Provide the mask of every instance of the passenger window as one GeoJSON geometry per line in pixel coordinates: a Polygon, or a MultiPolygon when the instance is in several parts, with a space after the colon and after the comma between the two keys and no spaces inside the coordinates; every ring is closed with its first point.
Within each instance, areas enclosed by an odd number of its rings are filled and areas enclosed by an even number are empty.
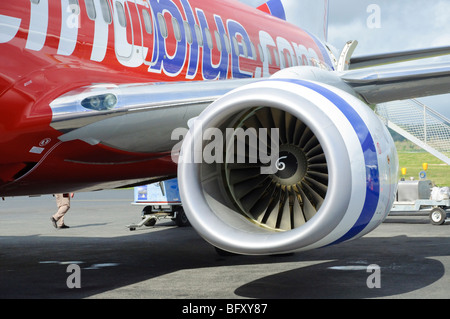
{"type": "MultiPolygon", "coordinates": [[[[233,35],[232,40],[235,52],[236,55],[238,56],[242,55],[240,53],[239,47],[239,43],[236,37],[234,36],[233,35]]],[[[247,45],[246,45],[244,40],[242,39],[241,45],[243,50],[243,56],[246,58],[248,58],[248,50],[247,45]]]]}
{"type": "Polygon", "coordinates": [[[211,34],[208,28],[205,28],[204,30],[207,42],[207,44],[210,50],[214,49],[213,48],[213,45],[212,38],[211,34]]]}
{"type": "Polygon", "coordinates": [[[296,55],[295,54],[291,56],[290,57],[292,62],[292,66],[298,66],[298,63],[296,55]]]}
{"type": "Polygon", "coordinates": [[[124,28],[126,28],[126,18],[124,8],[122,4],[123,3],[117,2],[115,3],[118,17],[120,26],[124,28]]]}
{"type": "Polygon", "coordinates": [[[269,47],[266,47],[266,50],[268,58],[268,63],[269,65],[272,64],[272,58],[271,53],[269,47]]]}
{"type": "Polygon", "coordinates": [[[152,34],[152,23],[149,12],[145,9],[142,9],[143,18],[144,22],[144,26],[146,31],[148,34],[152,34]]]}
{"type": "Polygon", "coordinates": [[[283,68],[287,67],[285,56],[282,52],[280,55],[280,58],[281,68],[283,68]]]}
{"type": "Polygon", "coordinates": [[[160,13],[158,13],[158,21],[160,28],[161,35],[165,38],[169,37],[168,36],[168,31],[166,23],[164,16],[160,13]]]}
{"type": "Polygon", "coordinates": [[[263,50],[260,44],[258,44],[258,48],[259,54],[261,61],[262,62],[264,62],[264,57],[263,50]]]}
{"type": "Polygon", "coordinates": [[[275,63],[278,68],[280,65],[280,58],[277,50],[274,50],[275,63]]]}
{"type": "Polygon", "coordinates": [[[112,21],[111,13],[110,8],[108,4],[107,0],[100,0],[100,4],[104,21],[108,24],[110,24],[112,21]]]}
{"type": "Polygon", "coordinates": [[[287,65],[288,67],[292,67],[293,65],[292,59],[290,54],[287,54],[286,59],[287,57],[287,65]]]}
{"type": "Polygon", "coordinates": [[[184,27],[185,28],[186,40],[188,43],[188,44],[192,45],[193,41],[192,32],[191,28],[188,22],[187,21],[183,21],[184,27]]]}
{"type": "Polygon", "coordinates": [[[70,6],[74,5],[79,6],[78,0],[68,0],[69,4],[69,6],[70,6]]]}
{"type": "Polygon", "coordinates": [[[241,43],[242,43],[243,50],[243,54],[245,58],[248,58],[248,50],[247,45],[246,45],[244,40],[243,39],[241,43]]]}
{"type": "Polygon", "coordinates": [[[234,51],[237,57],[238,56],[240,55],[239,49],[239,46],[237,40],[235,36],[233,36],[232,39],[234,50],[234,51]]]}
{"type": "Polygon", "coordinates": [[[96,18],[96,14],[95,7],[93,1],[94,0],[85,0],[85,4],[88,17],[92,20],[95,20],[96,18]]]}
{"type": "Polygon", "coordinates": [[[180,27],[178,21],[175,17],[172,17],[172,22],[175,38],[179,43],[181,40],[181,32],[180,27]]]}
{"type": "MultiPolygon", "coordinates": [[[[69,4],[69,10],[73,13],[71,14],[79,15],[80,13],[80,7],[78,1],[79,0],[68,0],[69,4]]],[[[36,2],[36,4],[40,3],[40,0],[36,2]]]]}
{"type": "Polygon", "coordinates": [[[222,45],[219,32],[217,31],[214,32],[216,41],[217,47],[219,51],[222,51],[222,45]]]}
{"type": "Polygon", "coordinates": [[[227,34],[224,33],[223,36],[226,50],[229,55],[231,53],[231,49],[230,40],[227,34]]]}
{"type": "Polygon", "coordinates": [[[197,41],[200,47],[201,46],[203,45],[203,39],[201,30],[199,26],[197,25],[195,25],[195,30],[197,41]]]}
{"type": "Polygon", "coordinates": [[[252,54],[252,59],[255,60],[257,59],[255,46],[254,45],[252,41],[250,41],[251,52],[252,54]]]}

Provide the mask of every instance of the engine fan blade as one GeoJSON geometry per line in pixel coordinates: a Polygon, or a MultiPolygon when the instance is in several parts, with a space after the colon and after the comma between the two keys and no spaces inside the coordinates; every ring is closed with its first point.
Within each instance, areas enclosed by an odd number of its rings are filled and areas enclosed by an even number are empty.
{"type": "Polygon", "coordinates": [[[252,143],[247,140],[245,141],[246,149],[245,157],[246,163],[225,163],[225,173],[227,186],[233,198],[243,214],[252,219],[263,226],[278,230],[289,230],[301,226],[315,215],[322,203],[326,195],[328,182],[328,175],[326,159],[319,140],[307,125],[287,112],[275,108],[261,107],[249,112],[236,124],[235,129],[242,128],[248,130],[248,136],[254,138],[252,131],[258,133],[258,139],[263,138],[263,143],[252,143]],[[259,136],[259,130],[263,128],[269,130],[275,128],[279,130],[279,153],[278,160],[279,170],[273,174],[262,175],[260,169],[269,164],[255,163],[255,147],[271,147],[264,138],[273,139],[270,134],[266,137],[259,136]]]}

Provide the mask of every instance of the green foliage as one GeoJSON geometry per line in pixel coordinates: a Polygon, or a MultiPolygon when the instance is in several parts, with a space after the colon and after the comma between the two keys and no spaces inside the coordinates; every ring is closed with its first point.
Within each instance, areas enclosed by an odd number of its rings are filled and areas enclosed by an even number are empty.
{"type": "Polygon", "coordinates": [[[405,177],[407,179],[414,176],[414,179],[419,179],[419,173],[423,170],[422,163],[428,163],[428,168],[426,172],[427,176],[427,179],[431,180],[437,187],[450,186],[450,168],[448,165],[437,158],[408,141],[397,141],[395,143],[397,148],[399,159],[399,178],[401,178],[401,168],[406,168],[407,171],[405,177]]]}

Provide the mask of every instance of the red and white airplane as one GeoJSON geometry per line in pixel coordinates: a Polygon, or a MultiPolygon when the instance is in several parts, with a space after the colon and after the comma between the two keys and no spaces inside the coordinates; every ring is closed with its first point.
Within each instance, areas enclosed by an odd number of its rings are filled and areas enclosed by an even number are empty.
{"type": "Polygon", "coordinates": [[[192,226],[211,244],[227,251],[245,254],[272,254],[316,248],[360,237],[377,227],[388,214],[395,197],[398,167],[396,151],[389,133],[367,105],[381,102],[449,92],[450,65],[421,65],[405,68],[394,65],[401,60],[447,54],[449,48],[431,49],[350,59],[354,44],[350,43],[338,57],[326,46],[327,1],[300,0],[315,18],[305,31],[287,22],[282,0],[272,0],[256,9],[234,1],[173,0],[19,0],[0,2],[0,197],[75,192],[144,184],[177,176],[184,208],[192,226]],[[276,129],[278,136],[275,156],[276,170],[263,175],[261,169],[273,163],[253,160],[251,149],[256,143],[248,142],[244,162],[229,160],[233,150],[225,143],[214,152],[223,154],[224,161],[195,161],[198,152],[207,151],[211,137],[204,138],[209,129],[244,131],[248,141],[252,140],[251,132],[276,129]],[[178,164],[173,154],[181,144],[182,148],[178,164]],[[176,135],[177,129],[187,130],[189,120],[190,134],[176,135]],[[390,68],[378,69],[375,65],[391,63],[390,68]]]}

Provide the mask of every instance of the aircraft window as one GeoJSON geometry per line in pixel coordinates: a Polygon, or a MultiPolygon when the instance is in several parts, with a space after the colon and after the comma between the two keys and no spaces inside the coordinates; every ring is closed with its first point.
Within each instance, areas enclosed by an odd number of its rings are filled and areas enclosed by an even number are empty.
{"type": "Polygon", "coordinates": [[[161,35],[165,38],[169,37],[168,36],[168,31],[166,23],[164,16],[160,13],[158,13],[158,21],[160,28],[161,35]]]}
{"type": "Polygon", "coordinates": [[[294,66],[298,66],[297,56],[295,54],[292,56],[290,56],[292,60],[292,65],[294,66]]]}
{"type": "Polygon", "coordinates": [[[233,36],[232,39],[234,50],[234,51],[237,57],[238,56],[240,55],[239,50],[239,46],[237,40],[235,36],[233,36]]]}
{"type": "Polygon", "coordinates": [[[115,3],[118,17],[120,26],[121,26],[124,28],[126,28],[126,18],[124,8],[122,4],[123,3],[117,2],[115,3]]]}
{"type": "Polygon", "coordinates": [[[287,54],[286,59],[287,57],[287,61],[288,67],[292,67],[293,65],[292,59],[290,55],[291,54],[287,54]]]}
{"type": "Polygon", "coordinates": [[[262,62],[264,62],[264,57],[263,50],[260,44],[258,44],[258,49],[261,61],[262,62]]]}
{"type": "Polygon", "coordinates": [[[268,64],[272,64],[272,58],[271,53],[269,47],[266,47],[267,54],[268,58],[268,64]]]}
{"type": "MultiPolygon", "coordinates": [[[[73,13],[71,14],[79,15],[80,13],[80,7],[78,1],[79,0],[68,0],[69,4],[69,10],[73,13]]],[[[39,0],[38,3],[40,2],[39,0]]]]}
{"type": "Polygon", "coordinates": [[[229,55],[231,53],[231,49],[230,40],[227,34],[224,33],[223,36],[226,50],[229,55]]]}
{"type": "Polygon", "coordinates": [[[247,45],[246,45],[244,40],[242,40],[242,45],[244,53],[244,57],[247,58],[248,58],[248,50],[247,45]]]}
{"type": "MultiPolygon", "coordinates": [[[[233,44],[236,56],[240,56],[239,43],[235,36],[233,36],[232,39],[233,44]]],[[[243,55],[246,59],[248,56],[248,49],[243,39],[241,43],[243,50],[243,55]]]]}
{"type": "Polygon", "coordinates": [[[144,22],[144,27],[146,31],[148,34],[152,34],[152,23],[149,12],[145,9],[142,9],[143,18],[144,22]]]}
{"type": "Polygon", "coordinates": [[[73,6],[71,5],[79,6],[78,0],[68,0],[69,4],[69,7],[73,6]]]}
{"type": "Polygon", "coordinates": [[[213,45],[212,38],[211,34],[208,28],[205,28],[204,30],[207,42],[207,44],[209,48],[209,49],[213,49],[213,45]]]}
{"type": "Polygon", "coordinates": [[[191,45],[193,42],[192,31],[188,22],[187,21],[183,21],[184,26],[185,30],[186,38],[187,42],[191,45]]]}
{"type": "Polygon", "coordinates": [[[172,19],[172,23],[174,31],[174,34],[177,41],[180,42],[181,40],[181,32],[179,24],[177,19],[173,17],[172,19]]]}
{"type": "Polygon", "coordinates": [[[255,60],[257,59],[256,54],[256,50],[254,45],[252,41],[250,41],[250,45],[252,54],[252,59],[255,60]]]}
{"type": "Polygon", "coordinates": [[[222,45],[219,32],[217,30],[214,32],[216,41],[217,47],[219,51],[222,51],[222,45]]]}
{"type": "Polygon", "coordinates": [[[95,7],[93,1],[94,0],[85,0],[85,4],[88,17],[92,20],[95,20],[96,18],[96,14],[95,7]]]}
{"type": "Polygon", "coordinates": [[[305,55],[301,55],[303,56],[299,56],[300,65],[309,65],[309,63],[305,55]]]}
{"type": "Polygon", "coordinates": [[[280,65],[280,58],[277,50],[272,51],[274,52],[275,62],[276,66],[279,67],[280,65]]]}
{"type": "Polygon", "coordinates": [[[195,27],[195,31],[198,44],[201,46],[203,45],[203,39],[200,27],[196,24],[195,27]]]}
{"type": "Polygon", "coordinates": [[[279,56],[280,58],[281,68],[283,68],[287,67],[286,58],[285,60],[285,56],[282,52],[279,56]]]}
{"type": "Polygon", "coordinates": [[[110,24],[112,21],[111,13],[110,8],[108,4],[107,0],[100,0],[100,4],[104,21],[108,24],[110,24]]]}

